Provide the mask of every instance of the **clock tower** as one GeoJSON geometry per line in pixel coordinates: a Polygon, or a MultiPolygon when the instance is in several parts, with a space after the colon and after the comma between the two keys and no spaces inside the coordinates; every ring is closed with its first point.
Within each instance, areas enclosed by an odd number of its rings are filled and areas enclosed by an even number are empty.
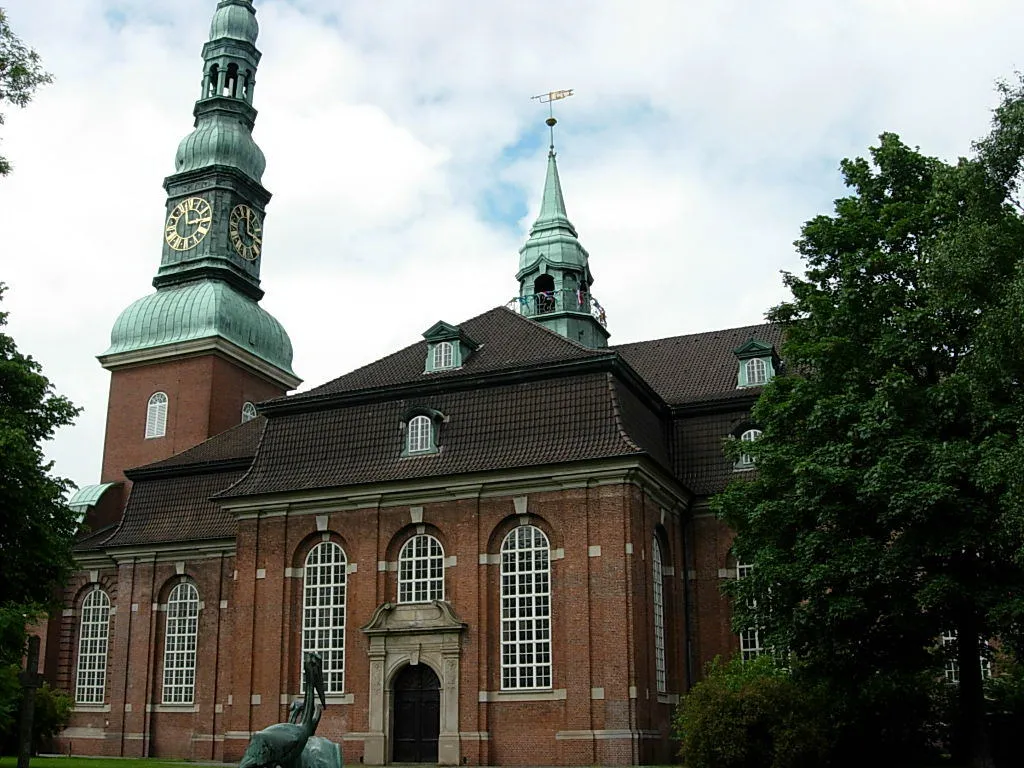
{"type": "Polygon", "coordinates": [[[175,172],[163,181],[167,196],[161,260],[153,285],[156,291],[136,301],[121,313],[112,329],[110,346],[98,359],[112,373],[101,482],[125,482],[124,470],[176,454],[252,416],[254,403],[284,394],[300,382],[291,369],[292,351],[289,337],[279,322],[259,306],[264,217],[271,195],[261,184],[266,158],[251,136],[257,113],[252,103],[260,53],[255,45],[259,29],[251,0],[219,0],[204,47],[201,91],[194,109],[194,130],[180,142],[175,157],[175,172]]]}

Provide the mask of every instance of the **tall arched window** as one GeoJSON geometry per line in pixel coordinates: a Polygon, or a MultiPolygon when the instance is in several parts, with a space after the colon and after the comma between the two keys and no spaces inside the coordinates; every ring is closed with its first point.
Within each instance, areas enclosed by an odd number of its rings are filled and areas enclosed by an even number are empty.
{"type": "Polygon", "coordinates": [[[109,631],[110,601],[106,593],[98,585],[85,598],[82,605],[75,702],[81,704],[104,704],[109,631]]]}
{"type": "Polygon", "coordinates": [[[172,589],[168,598],[165,639],[163,690],[162,701],[166,704],[179,703],[190,704],[194,702],[197,635],[198,629],[199,595],[195,585],[190,582],[181,582],[172,589]]]}
{"type": "Polygon", "coordinates": [[[661,548],[658,540],[656,536],[652,540],[652,571],[655,667],[657,691],[664,694],[667,689],[667,677],[663,583],[664,573],[661,548]]]}
{"type": "Polygon", "coordinates": [[[767,368],[763,359],[757,358],[752,358],[747,361],[745,365],[746,369],[746,381],[747,385],[757,385],[766,383],[767,379],[767,368]]]}
{"type": "Polygon", "coordinates": [[[167,411],[168,405],[168,396],[163,392],[156,392],[149,399],[147,409],[147,415],[145,433],[145,439],[164,437],[166,432],[167,411]]]}
{"type": "MultiPolygon", "coordinates": [[[[760,632],[757,627],[751,627],[740,631],[739,635],[740,641],[741,658],[745,661],[753,660],[763,653],[764,649],[761,644],[760,632]]],[[[753,565],[738,563],[736,573],[738,578],[742,579],[750,576],[753,571],[753,565]]],[[[750,607],[756,607],[756,601],[749,601],[750,607]]]]}
{"type": "Polygon", "coordinates": [[[434,370],[449,368],[453,366],[453,347],[451,342],[445,341],[438,342],[433,350],[433,355],[432,366],[434,370]]]}
{"type": "Polygon", "coordinates": [[[398,603],[417,603],[444,599],[444,552],[439,540],[428,534],[419,534],[408,540],[403,546],[399,554],[398,587],[398,603]]]}
{"type": "Polygon", "coordinates": [[[430,418],[424,415],[416,415],[408,423],[407,453],[427,452],[433,450],[432,424],[430,418]]]}
{"type": "Polygon", "coordinates": [[[257,417],[257,413],[256,408],[254,404],[250,402],[245,402],[242,407],[241,414],[241,422],[244,423],[257,417]]]}
{"type": "MultiPolygon", "coordinates": [[[[757,429],[748,429],[741,434],[740,438],[741,442],[753,443],[762,436],[762,431],[757,429]]],[[[753,456],[745,453],[742,453],[737,464],[737,468],[749,468],[754,466],[755,461],[753,456]]]]}
{"type": "Polygon", "coordinates": [[[540,529],[531,525],[522,525],[512,530],[505,538],[501,547],[501,652],[502,690],[549,688],[552,686],[550,562],[548,539],[540,529]]]}
{"type": "Polygon", "coordinates": [[[342,693],[344,689],[345,627],[346,601],[347,561],[343,549],[336,543],[324,541],[312,548],[306,558],[304,569],[304,604],[302,631],[302,659],[309,652],[318,652],[322,658],[325,689],[327,693],[342,693]]]}

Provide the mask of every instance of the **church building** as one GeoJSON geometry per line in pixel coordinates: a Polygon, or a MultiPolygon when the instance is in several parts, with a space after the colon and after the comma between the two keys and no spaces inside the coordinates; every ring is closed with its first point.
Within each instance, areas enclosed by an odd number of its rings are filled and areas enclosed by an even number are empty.
{"type": "Polygon", "coordinates": [[[411,329],[408,347],[298,394],[289,335],[260,305],[263,256],[262,229],[271,195],[261,184],[266,159],[252,138],[258,26],[251,0],[218,0],[207,42],[194,130],[178,144],[174,173],[165,179],[167,217],[153,291],[120,313],[100,361],[111,377],[101,483],[81,489],[71,501],[86,524],[75,551],[79,568],[46,632],[45,671],[50,682],[74,696],[74,713],[56,748],[72,754],[238,761],[253,732],[287,719],[290,704],[302,694],[303,652],[321,653],[328,702],[316,733],[339,742],[348,764],[534,765],[663,764],[672,760],[671,720],[678,701],[713,656],[760,652],[757,631],[733,633],[720,584],[743,573],[729,552],[731,533],[708,511],[708,498],[753,462],[726,459],[722,443],[759,436],[748,415],[762,385],[779,370],[780,329],[761,325],[610,346],[609,318],[593,293],[592,262],[566,212],[555,153],[548,152],[541,209],[519,254],[517,299],[471,318],[443,317],[429,328],[411,329]]]}

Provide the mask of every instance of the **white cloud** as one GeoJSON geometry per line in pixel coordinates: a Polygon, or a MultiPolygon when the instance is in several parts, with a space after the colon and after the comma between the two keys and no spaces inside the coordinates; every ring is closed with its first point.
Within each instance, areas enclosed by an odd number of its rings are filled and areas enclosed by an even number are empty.
{"type": "MultiPolygon", "coordinates": [[[[559,160],[569,213],[591,255],[595,293],[608,309],[613,343],[755,322],[784,295],[777,272],[800,267],[791,245],[802,221],[826,210],[842,191],[836,171],[840,157],[864,153],[880,131],[893,130],[930,153],[949,158],[969,152],[970,141],[986,131],[996,80],[1022,65],[1018,36],[1024,13],[1018,0],[862,0],[855,2],[705,0],[458,2],[454,0],[258,0],[262,58],[255,95],[259,115],[255,136],[268,157],[265,185],[271,190],[262,275],[266,307],[287,326],[295,348],[295,370],[312,386],[410,343],[439,317],[454,323],[504,302],[516,292],[517,250],[537,209],[544,173],[545,111],[528,97],[548,89],[575,88],[576,96],[557,105],[559,160]],[[487,213],[492,197],[527,216],[521,221],[502,221],[487,213]]],[[[0,276],[11,288],[3,304],[20,347],[40,360],[59,390],[87,409],[49,448],[59,471],[83,485],[98,479],[108,378],[97,362],[117,313],[148,290],[159,260],[164,176],[172,172],[174,149],[189,131],[213,0],[48,0],[6,0],[10,22],[58,78],[26,110],[8,111],[0,151],[15,163],[15,173],[0,182],[0,276]]]]}

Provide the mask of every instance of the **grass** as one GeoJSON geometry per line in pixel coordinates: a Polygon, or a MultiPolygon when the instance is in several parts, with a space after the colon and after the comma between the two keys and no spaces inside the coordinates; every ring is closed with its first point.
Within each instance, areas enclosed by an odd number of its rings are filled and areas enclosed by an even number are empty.
{"type": "MultiPolygon", "coordinates": [[[[180,768],[184,766],[196,764],[183,761],[160,759],[109,758],[67,757],[32,757],[29,764],[33,768],[160,768],[169,767],[180,768]]],[[[17,757],[0,757],[0,768],[16,768],[17,757]]]]}

